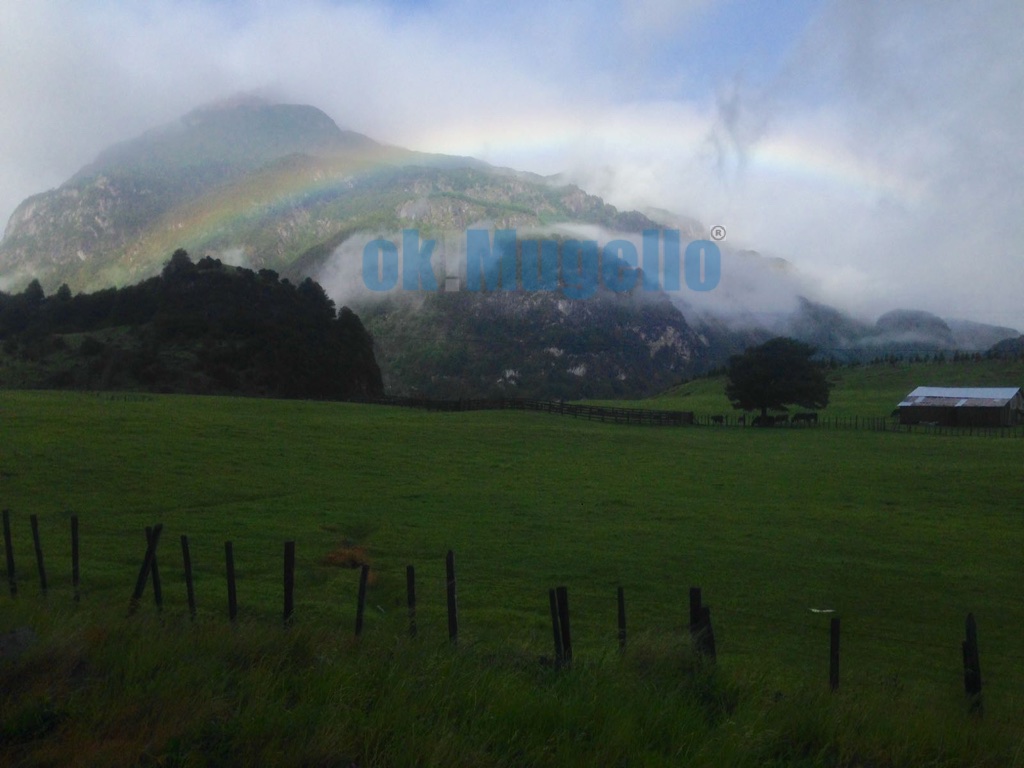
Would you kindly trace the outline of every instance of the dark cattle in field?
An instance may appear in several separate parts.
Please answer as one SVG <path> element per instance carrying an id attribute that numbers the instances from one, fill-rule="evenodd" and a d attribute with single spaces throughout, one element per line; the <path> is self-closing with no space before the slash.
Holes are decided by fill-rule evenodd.
<path id="1" fill-rule="evenodd" d="M 818 423 L 818 414 L 813 412 L 802 412 L 794 415 L 792 419 L 793 424 L 799 423 L 816 424 Z"/>
<path id="2" fill-rule="evenodd" d="M 711 418 L 711 423 L 713 424 L 720 425 L 724 424 L 724 417 L 721 415 L 712 415 Z"/>
<path id="3" fill-rule="evenodd" d="M 759 416 L 755 416 L 752 422 L 752 426 L 765 426 L 763 427 L 772 426 L 775 422 L 774 417 L 769 415 L 765 416 Z"/>

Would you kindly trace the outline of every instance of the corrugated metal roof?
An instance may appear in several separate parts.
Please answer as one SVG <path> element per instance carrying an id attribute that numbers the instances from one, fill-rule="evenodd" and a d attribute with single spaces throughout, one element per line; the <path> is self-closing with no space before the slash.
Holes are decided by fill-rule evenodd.
<path id="1" fill-rule="evenodd" d="M 908 399 L 915 396 L 942 397 L 957 398 L 1011 399 L 1020 391 L 1020 387 L 1002 387 L 994 388 L 972 387 L 941 387 L 919 386 L 908 395 Z"/>
<path id="2" fill-rule="evenodd" d="M 1021 392 L 1020 388 L 989 388 L 967 387 L 963 388 L 922 386 L 914 389 L 897 407 L 925 406 L 934 407 L 1003 407 Z"/>

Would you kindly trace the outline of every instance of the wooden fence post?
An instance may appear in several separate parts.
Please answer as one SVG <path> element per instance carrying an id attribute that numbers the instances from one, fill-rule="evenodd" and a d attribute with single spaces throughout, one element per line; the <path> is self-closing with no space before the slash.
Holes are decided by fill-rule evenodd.
<path id="1" fill-rule="evenodd" d="M 406 568 L 408 618 L 409 622 L 409 631 L 410 637 L 416 637 L 417 632 L 416 615 L 416 602 L 415 571 L 414 566 L 410 564 Z"/>
<path id="2" fill-rule="evenodd" d="M 617 590 L 618 614 L 618 643 L 620 652 L 626 649 L 626 613 L 624 593 L 624 588 L 620 585 Z"/>
<path id="3" fill-rule="evenodd" d="M 564 662 L 564 651 L 562 643 L 562 636 L 559 615 L 558 600 L 555 589 L 549 589 L 549 603 L 555 653 L 555 667 L 561 667 Z"/>
<path id="4" fill-rule="evenodd" d="M 151 529 L 147 528 L 147 548 L 130 602 L 129 613 L 134 613 L 143 594 L 145 585 L 151 571 L 163 526 L 162 524 L 158 524 Z"/>
<path id="5" fill-rule="evenodd" d="M 232 541 L 226 541 L 225 546 L 226 574 L 227 579 L 228 601 L 229 618 L 233 623 L 237 617 L 237 600 L 233 546 Z"/>
<path id="6" fill-rule="evenodd" d="M 31 514 L 30 519 L 35 554 L 41 590 L 45 596 L 47 592 L 47 581 L 42 548 L 39 530 L 38 517 L 36 514 Z"/>
<path id="7" fill-rule="evenodd" d="M 362 633 L 364 617 L 366 594 L 367 583 L 369 571 L 369 565 L 362 564 L 360 572 L 355 630 L 355 636 L 359 637 Z"/>
<path id="8" fill-rule="evenodd" d="M 691 635 L 695 635 L 699 627 L 701 616 L 701 600 L 702 602 L 701 589 L 698 587 L 690 587 L 689 592 L 689 611 L 690 629 Z"/>
<path id="9" fill-rule="evenodd" d="M 448 550 L 446 557 L 446 573 L 448 618 L 449 638 L 452 645 L 457 644 L 458 636 L 458 623 L 456 581 L 453 550 Z"/>
<path id="10" fill-rule="evenodd" d="M 689 592 L 690 604 L 690 631 L 695 649 L 700 655 L 708 657 L 713 662 L 716 658 L 716 652 L 714 635 L 710 615 L 710 608 L 702 604 L 702 596 L 700 587 L 691 587 Z"/>
<path id="11" fill-rule="evenodd" d="M 183 562 L 190 618 L 194 620 L 196 615 L 196 607 L 194 587 L 192 567 L 190 552 L 189 540 L 187 535 L 181 535 L 181 543 Z"/>
<path id="12" fill-rule="evenodd" d="M 568 602 L 567 587 L 563 586 L 556 587 L 556 595 L 558 606 L 559 625 L 561 632 L 563 658 L 565 665 L 571 665 L 572 661 L 572 649 L 570 623 L 570 616 Z"/>
<path id="13" fill-rule="evenodd" d="M 3 531 L 6 559 L 6 566 L 10 593 L 12 598 L 17 596 L 17 585 L 16 581 L 12 538 L 11 538 L 10 515 L 10 510 L 5 508 L 2 512 Z"/>
<path id="14" fill-rule="evenodd" d="M 702 613 L 701 618 L 701 627 L 699 637 L 699 648 L 702 654 L 713 662 L 716 662 L 716 646 L 713 628 L 711 621 L 710 610 L 709 606 L 704 605 L 701 609 Z"/>
<path id="15" fill-rule="evenodd" d="M 295 541 L 287 541 L 284 545 L 284 567 L 283 580 L 284 596 L 283 619 L 286 626 L 292 621 L 294 610 L 294 583 L 295 561 Z"/>
<path id="16" fill-rule="evenodd" d="M 74 600 L 77 603 L 80 599 L 80 562 L 79 539 L 79 519 L 77 515 L 72 515 L 70 520 L 71 532 L 72 574 L 72 581 Z"/>
<path id="17" fill-rule="evenodd" d="M 147 526 L 146 531 L 147 542 L 151 544 L 152 554 L 150 566 L 153 582 L 154 600 L 158 611 L 162 609 L 162 588 L 159 573 L 156 549 L 156 542 L 153 538 L 155 533 L 153 528 Z"/>
<path id="18" fill-rule="evenodd" d="M 965 692 L 970 699 L 970 711 L 981 715 L 983 709 L 982 704 L 982 682 L 976 623 L 972 613 L 968 613 L 965 624 L 966 639 L 962 644 Z"/>
<path id="19" fill-rule="evenodd" d="M 829 677 L 829 686 L 831 691 L 836 691 L 839 686 L 840 642 L 840 621 L 839 617 L 832 617 L 830 623 L 830 654 Z"/>

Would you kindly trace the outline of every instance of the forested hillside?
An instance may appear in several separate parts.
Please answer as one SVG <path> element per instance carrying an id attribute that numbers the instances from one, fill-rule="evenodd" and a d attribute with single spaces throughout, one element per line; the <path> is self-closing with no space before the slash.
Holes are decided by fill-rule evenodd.
<path id="1" fill-rule="evenodd" d="M 194 264 L 184 250 L 176 251 L 159 276 L 131 286 L 75 295 L 64 285 L 48 298 L 35 280 L 20 294 L 0 294 L 0 385 L 11 387 L 118 389 L 299 398 L 341 399 L 380 396 L 383 392 L 381 374 L 374 357 L 372 340 L 357 316 L 345 306 L 338 311 L 319 284 L 307 278 L 296 286 L 270 270 L 255 271 L 227 266 L 209 256 Z"/>

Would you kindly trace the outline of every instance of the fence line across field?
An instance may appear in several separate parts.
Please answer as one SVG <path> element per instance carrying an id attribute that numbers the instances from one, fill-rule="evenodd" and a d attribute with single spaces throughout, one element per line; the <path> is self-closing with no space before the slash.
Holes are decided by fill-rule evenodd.
<path id="1" fill-rule="evenodd" d="M 371 404 L 413 408 L 431 411 L 452 412 L 491 410 L 518 410 L 549 413 L 602 422 L 662 426 L 680 426 L 694 423 L 694 413 L 690 411 L 662 410 L 589 405 L 561 401 L 521 398 L 486 398 L 440 399 L 405 397 L 389 397 L 376 399 L 356 401 Z"/>
<path id="2" fill-rule="evenodd" d="M 163 611 L 163 597 L 157 555 L 163 523 L 146 528 L 141 567 L 128 603 L 128 616 L 138 612 L 146 586 L 151 583 L 156 611 Z M 965 622 L 965 640 L 961 643 L 964 685 L 971 715 L 982 715 L 982 683 L 977 624 L 972 613 L 968 613 Z M 694 652 L 702 662 L 715 664 L 717 654 L 710 607 L 704 603 L 700 586 L 689 589 L 689 634 Z M 549 605 L 554 645 L 554 664 L 556 668 L 571 667 L 573 659 L 568 592 L 568 586 L 560 585 L 549 590 Z M 296 551 L 295 540 L 284 542 L 283 573 L 283 622 L 286 627 L 294 624 Z M 459 623 L 454 552 L 450 549 L 445 557 L 447 610 L 449 641 L 452 646 L 458 646 Z M 832 692 L 840 687 L 840 616 L 831 616 L 828 635 L 828 686 Z M 8 582 L 11 598 L 16 600 L 18 593 L 10 509 L 2 511 L 3 530 Z M 238 608 L 233 542 L 227 541 L 224 546 L 228 600 L 228 619 L 232 624 L 237 620 Z M 43 555 L 37 514 L 30 517 L 40 591 L 44 598 L 49 594 L 49 584 L 43 564 Z M 79 518 L 74 514 L 71 518 L 73 596 L 76 603 L 80 602 Z M 188 536 L 181 537 L 183 565 L 190 618 L 195 619 L 196 605 Z M 355 638 L 363 634 L 369 566 L 363 563 L 359 573 L 355 629 Z M 625 590 L 620 585 L 617 589 L 617 640 L 620 653 L 626 649 L 628 640 Z M 411 564 L 407 569 L 408 635 L 414 638 L 417 633 L 415 570 Z"/>
<path id="3" fill-rule="evenodd" d="M 897 418 L 889 416 L 827 416 L 814 413 L 797 413 L 791 416 L 768 416 L 773 421 L 765 426 L 775 429 L 810 429 L 856 431 L 889 432 L 908 434 L 923 434 L 949 436 L 974 436 L 1024 438 L 1024 425 L 994 427 L 978 426 L 953 426 L 927 423 L 903 424 Z M 756 417 L 749 414 L 737 416 L 732 414 L 695 414 L 693 425 L 716 427 L 751 427 Z"/>
<path id="4" fill-rule="evenodd" d="M 1024 425 L 1007 427 L 949 426 L 934 424 L 902 424 L 892 416 L 827 416 L 812 412 L 768 416 L 764 422 L 754 414 L 697 414 L 693 411 L 663 410 L 592 405 L 561 401 L 524 398 L 474 398 L 444 399 L 409 397 L 387 397 L 354 401 L 369 404 L 411 408 L 439 412 L 463 412 L 487 410 L 518 410 L 545 413 L 607 423 L 654 426 L 704 426 L 737 427 L 765 426 L 776 428 L 872 431 L 879 432 L 918 433 L 952 436 L 1024 437 Z"/>

